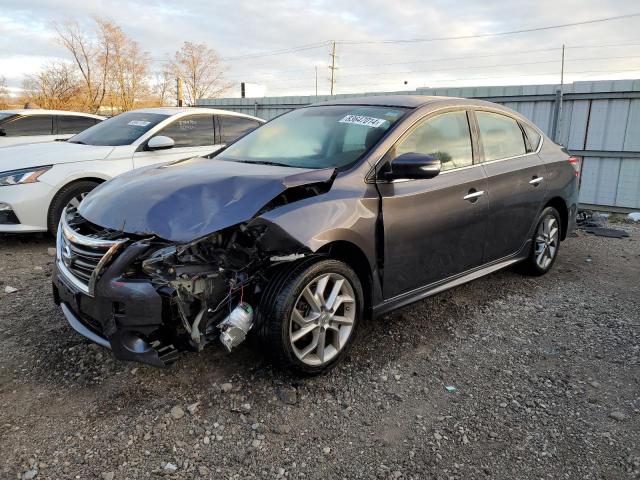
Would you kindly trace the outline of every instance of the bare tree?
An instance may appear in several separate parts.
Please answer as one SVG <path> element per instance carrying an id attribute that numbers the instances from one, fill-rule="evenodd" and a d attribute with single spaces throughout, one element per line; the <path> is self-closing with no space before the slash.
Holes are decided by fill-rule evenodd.
<path id="1" fill-rule="evenodd" d="M 83 101 L 82 94 L 82 84 L 76 73 L 75 69 L 73 65 L 65 62 L 57 62 L 46 65 L 36 74 L 27 76 L 24 82 L 24 94 L 27 101 L 38 105 L 42 108 L 53 109 L 77 109 L 82 106 Z"/>
<path id="2" fill-rule="evenodd" d="M 216 51 L 205 44 L 199 44 L 185 41 L 180 51 L 176 52 L 174 60 L 170 62 L 169 69 L 176 77 L 182 78 L 184 84 L 186 100 L 189 104 L 194 105 L 196 100 L 200 98 L 219 96 L 230 87 L 223 79 L 224 70 L 221 64 L 220 59 Z"/>
<path id="3" fill-rule="evenodd" d="M 171 72 L 165 69 L 161 72 L 155 72 L 152 93 L 156 103 L 161 106 L 169 105 L 173 104 L 172 98 L 174 98 L 172 88 L 174 85 L 175 80 Z"/>
<path id="4" fill-rule="evenodd" d="M 149 65 L 148 54 L 141 51 L 137 43 L 123 32 L 121 28 L 106 18 L 94 17 L 95 29 L 87 34 L 75 20 L 55 25 L 60 42 L 70 53 L 83 81 L 85 98 L 84 109 L 96 113 L 106 102 L 115 110 L 120 111 L 133 109 L 138 99 L 147 93 L 148 87 L 147 76 Z"/>
<path id="5" fill-rule="evenodd" d="M 123 32 L 121 28 L 111 22 L 97 19 L 97 21 L 105 41 L 109 45 L 108 50 L 111 56 L 109 74 L 107 78 L 111 100 L 119 110 L 124 111 L 133 109 L 137 101 L 141 100 L 143 96 L 148 95 L 149 87 L 147 78 L 149 63 L 149 55 L 145 52 L 141 52 L 137 43 Z"/>
<path id="6" fill-rule="evenodd" d="M 106 79 L 110 63 L 110 44 L 105 38 L 104 31 L 99 31 L 97 38 L 89 36 L 76 21 L 68 21 L 55 26 L 60 42 L 71 54 L 83 80 L 85 93 L 84 109 L 95 113 L 99 110 L 106 95 L 107 83 Z"/>

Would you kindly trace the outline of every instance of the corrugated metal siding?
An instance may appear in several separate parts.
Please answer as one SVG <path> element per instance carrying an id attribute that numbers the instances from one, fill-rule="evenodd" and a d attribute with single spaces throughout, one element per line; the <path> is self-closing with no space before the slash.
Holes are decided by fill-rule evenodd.
<path id="1" fill-rule="evenodd" d="M 564 86 L 565 97 L 557 127 L 557 141 L 571 150 L 606 152 L 606 156 L 586 156 L 583 161 L 580 203 L 596 205 L 640 209 L 640 99 L 636 98 L 612 98 L 596 98 L 614 92 L 640 92 L 640 80 L 616 80 L 611 81 L 577 82 Z M 303 96 L 269 97 L 253 99 L 228 98 L 224 99 L 204 99 L 197 101 L 198 105 L 226 109 L 257 116 L 269 120 L 290 110 L 309 104 L 333 99 L 369 95 L 398 95 L 407 94 L 487 98 L 517 111 L 532 121 L 550 137 L 554 137 L 553 127 L 555 107 L 554 95 L 559 85 L 525 85 L 521 86 L 499 86 L 421 89 L 413 91 L 379 92 L 330 96 Z M 595 98 L 583 99 L 571 99 L 571 94 L 593 94 Z M 616 152 L 632 152 L 633 159 L 616 156 Z M 545 96 L 538 99 L 516 99 L 516 96 Z"/>

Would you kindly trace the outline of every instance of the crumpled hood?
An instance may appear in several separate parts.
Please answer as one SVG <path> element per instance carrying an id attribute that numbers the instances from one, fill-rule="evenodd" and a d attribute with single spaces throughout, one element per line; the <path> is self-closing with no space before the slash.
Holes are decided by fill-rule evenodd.
<path id="1" fill-rule="evenodd" d="M 82 216 L 91 222 L 100 226 L 138 235 L 155 235 L 166 240 L 182 243 L 188 242 L 250 219 L 266 204 L 288 188 L 296 186 L 329 181 L 333 176 L 335 168 L 317 170 L 244 163 L 202 158 L 195 158 L 190 160 L 133 170 L 101 185 L 90 193 L 81 204 L 79 211 Z"/>
<path id="2" fill-rule="evenodd" d="M 98 146 L 86 145 L 64 142 L 60 141 L 19 145 L 5 147 L 0 149 L 0 172 L 8 171 L 39 166 L 67 163 L 82 161 L 101 160 L 108 156 L 114 148 L 113 146 Z"/>

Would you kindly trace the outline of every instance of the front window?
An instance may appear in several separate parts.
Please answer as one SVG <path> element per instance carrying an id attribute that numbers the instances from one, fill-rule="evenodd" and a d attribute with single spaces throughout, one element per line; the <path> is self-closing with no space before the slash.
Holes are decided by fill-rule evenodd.
<path id="1" fill-rule="evenodd" d="M 469 125 L 466 111 L 456 111 L 440 114 L 427 120 L 416 128 L 405 138 L 396 145 L 393 150 L 394 158 L 406 153 L 420 153 L 438 158 L 442 163 L 442 171 L 469 166 L 473 164 L 472 146 Z"/>
<path id="2" fill-rule="evenodd" d="M 168 115 L 154 113 L 134 112 L 125 112 L 95 125 L 69 139 L 69 143 L 75 143 L 98 146 L 115 146 L 130 145 L 150 130 L 168 117 Z"/>
<path id="3" fill-rule="evenodd" d="M 362 158 L 405 113 L 406 109 L 394 107 L 346 105 L 310 107 L 295 110 L 275 119 L 243 137 L 216 157 L 225 160 L 252 163 L 264 163 L 303 168 L 326 168 L 347 166 Z"/>

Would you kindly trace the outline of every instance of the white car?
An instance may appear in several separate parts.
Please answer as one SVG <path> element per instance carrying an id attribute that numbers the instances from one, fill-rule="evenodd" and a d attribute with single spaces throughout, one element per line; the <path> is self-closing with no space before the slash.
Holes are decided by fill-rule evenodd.
<path id="1" fill-rule="evenodd" d="M 123 113 L 102 122 L 65 141 L 15 146 L 0 149 L 0 233 L 11 233 L 55 231 L 63 209 L 69 205 L 78 206 L 86 194 L 101 183 L 130 170 L 155 164 L 211 154 L 264 123 L 262 119 L 227 111 L 203 108 L 171 107 L 142 109 Z"/>
<path id="2" fill-rule="evenodd" d="M 20 109 L 16 110 L 0 110 L 0 148 L 10 146 L 32 143 L 48 142 L 58 140 L 64 140 L 102 121 L 105 117 L 85 113 L 37 109 Z"/>

